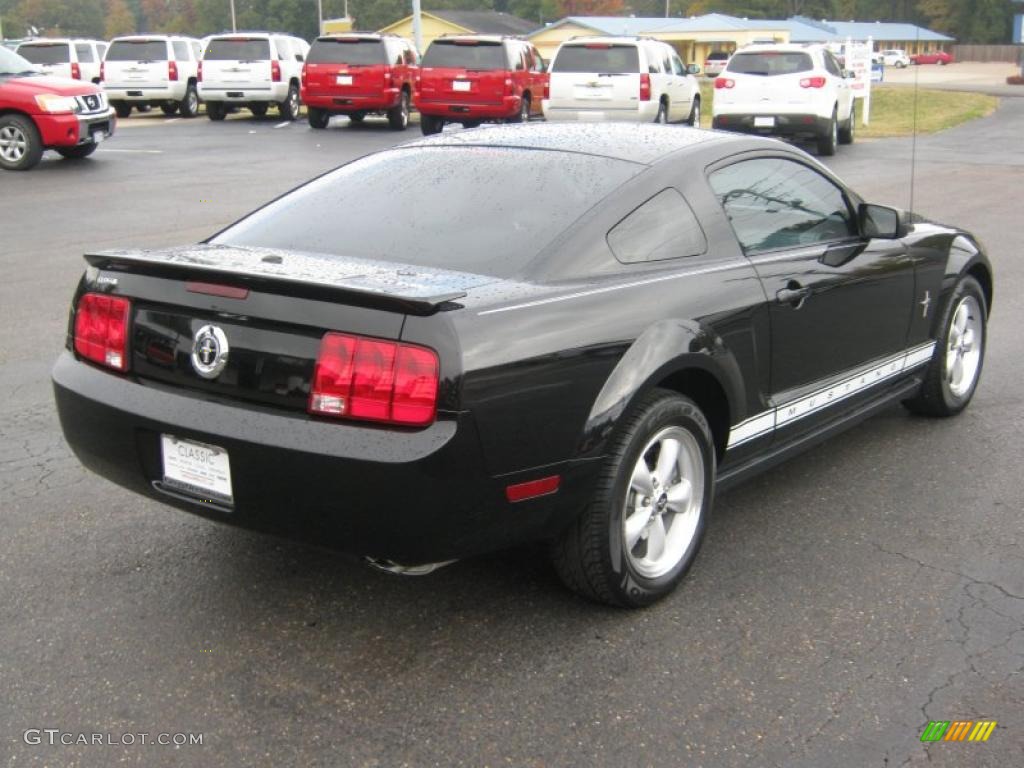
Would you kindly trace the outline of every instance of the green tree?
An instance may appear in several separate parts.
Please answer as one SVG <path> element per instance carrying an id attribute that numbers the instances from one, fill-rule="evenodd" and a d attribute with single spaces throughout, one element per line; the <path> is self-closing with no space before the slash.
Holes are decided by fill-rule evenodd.
<path id="1" fill-rule="evenodd" d="M 106 40 L 118 36 L 131 34 L 136 31 L 136 20 L 125 0 L 107 0 L 104 32 Z"/>

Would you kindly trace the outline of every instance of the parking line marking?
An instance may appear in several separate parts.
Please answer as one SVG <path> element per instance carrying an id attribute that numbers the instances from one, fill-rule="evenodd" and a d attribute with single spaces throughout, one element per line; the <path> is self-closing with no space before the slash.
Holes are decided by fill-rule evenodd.
<path id="1" fill-rule="evenodd" d="M 289 121 L 285 121 L 274 126 L 275 129 L 289 126 L 292 123 Z"/>
<path id="2" fill-rule="evenodd" d="M 110 153 L 114 152 L 123 153 L 158 154 L 163 154 L 163 150 L 143 149 L 108 149 L 104 148 L 99 150 L 101 152 Z"/>

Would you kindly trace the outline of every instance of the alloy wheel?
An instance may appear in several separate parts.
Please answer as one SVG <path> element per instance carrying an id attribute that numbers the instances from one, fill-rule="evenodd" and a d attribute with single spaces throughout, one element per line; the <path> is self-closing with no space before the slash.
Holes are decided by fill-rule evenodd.
<path id="1" fill-rule="evenodd" d="M 26 153 L 28 145 L 28 139 L 18 126 L 14 125 L 7 125 L 0 129 L 0 156 L 6 161 L 13 164 L 20 162 Z"/>
<path id="2" fill-rule="evenodd" d="M 968 295 L 962 298 L 953 313 L 947 338 L 947 344 L 944 365 L 944 372 L 947 384 L 952 395 L 960 399 L 972 390 L 979 372 L 982 355 L 983 334 L 981 309 L 975 297 Z"/>

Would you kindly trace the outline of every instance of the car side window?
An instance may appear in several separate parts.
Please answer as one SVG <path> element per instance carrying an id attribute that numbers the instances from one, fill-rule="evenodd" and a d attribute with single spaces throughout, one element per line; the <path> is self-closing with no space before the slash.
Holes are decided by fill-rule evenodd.
<path id="1" fill-rule="evenodd" d="M 683 64 L 678 55 L 673 54 L 672 59 L 672 69 L 676 75 L 686 75 L 687 73 L 685 68 Z"/>
<path id="2" fill-rule="evenodd" d="M 75 49 L 78 61 L 84 63 L 94 62 L 93 52 L 91 44 L 86 43 L 84 44 L 76 44 Z"/>
<path id="3" fill-rule="evenodd" d="M 669 74 L 673 73 L 672 57 L 672 53 L 667 49 L 663 51 L 662 68 L 665 73 Z"/>
<path id="4" fill-rule="evenodd" d="M 182 41 L 172 41 L 172 46 L 174 54 L 174 58 L 178 61 L 189 61 L 190 59 L 188 43 Z"/>
<path id="5" fill-rule="evenodd" d="M 608 232 L 607 241 L 617 260 L 625 264 L 652 262 L 703 254 L 707 247 L 706 239 L 695 215 L 682 195 L 673 187 L 660 192 L 635 209 Z"/>
<path id="6" fill-rule="evenodd" d="M 738 162 L 715 171 L 709 176 L 709 182 L 724 210 L 745 253 L 806 246 L 846 239 L 857 234 L 857 226 L 844 192 L 824 175 L 799 162 L 782 158 L 759 158 Z"/>
<path id="7" fill-rule="evenodd" d="M 273 38 L 275 44 L 277 55 L 277 59 L 283 61 L 287 60 L 291 58 L 291 44 L 287 39 L 279 37 Z"/>
<path id="8" fill-rule="evenodd" d="M 835 58 L 830 52 L 826 52 L 824 56 L 825 67 L 829 72 L 837 77 L 843 78 L 842 72 Z"/>
<path id="9" fill-rule="evenodd" d="M 202 47 L 201 42 L 195 41 L 190 44 L 194 55 L 195 60 L 199 61 L 202 57 Z"/>
<path id="10" fill-rule="evenodd" d="M 536 72 L 543 72 L 546 70 L 545 63 L 540 53 L 536 48 L 532 48 L 533 60 L 533 70 Z"/>

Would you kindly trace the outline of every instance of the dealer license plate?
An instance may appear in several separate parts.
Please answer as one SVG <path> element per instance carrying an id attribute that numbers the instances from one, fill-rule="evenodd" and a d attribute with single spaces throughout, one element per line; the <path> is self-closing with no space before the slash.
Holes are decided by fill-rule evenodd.
<path id="1" fill-rule="evenodd" d="M 453 91 L 469 92 L 471 88 L 471 85 L 469 81 L 455 80 L 452 85 Z"/>
<path id="2" fill-rule="evenodd" d="M 339 85 L 349 86 L 353 84 L 353 79 L 351 75 L 337 75 L 336 80 L 336 84 Z"/>
<path id="3" fill-rule="evenodd" d="M 233 494 L 228 453 L 219 447 L 182 439 L 164 433 L 161 437 L 163 462 L 163 484 L 171 489 L 178 490 L 199 498 L 221 503 L 232 504 Z"/>
<path id="4" fill-rule="evenodd" d="M 754 127 L 765 128 L 771 128 L 775 126 L 775 117 L 754 117 Z"/>

